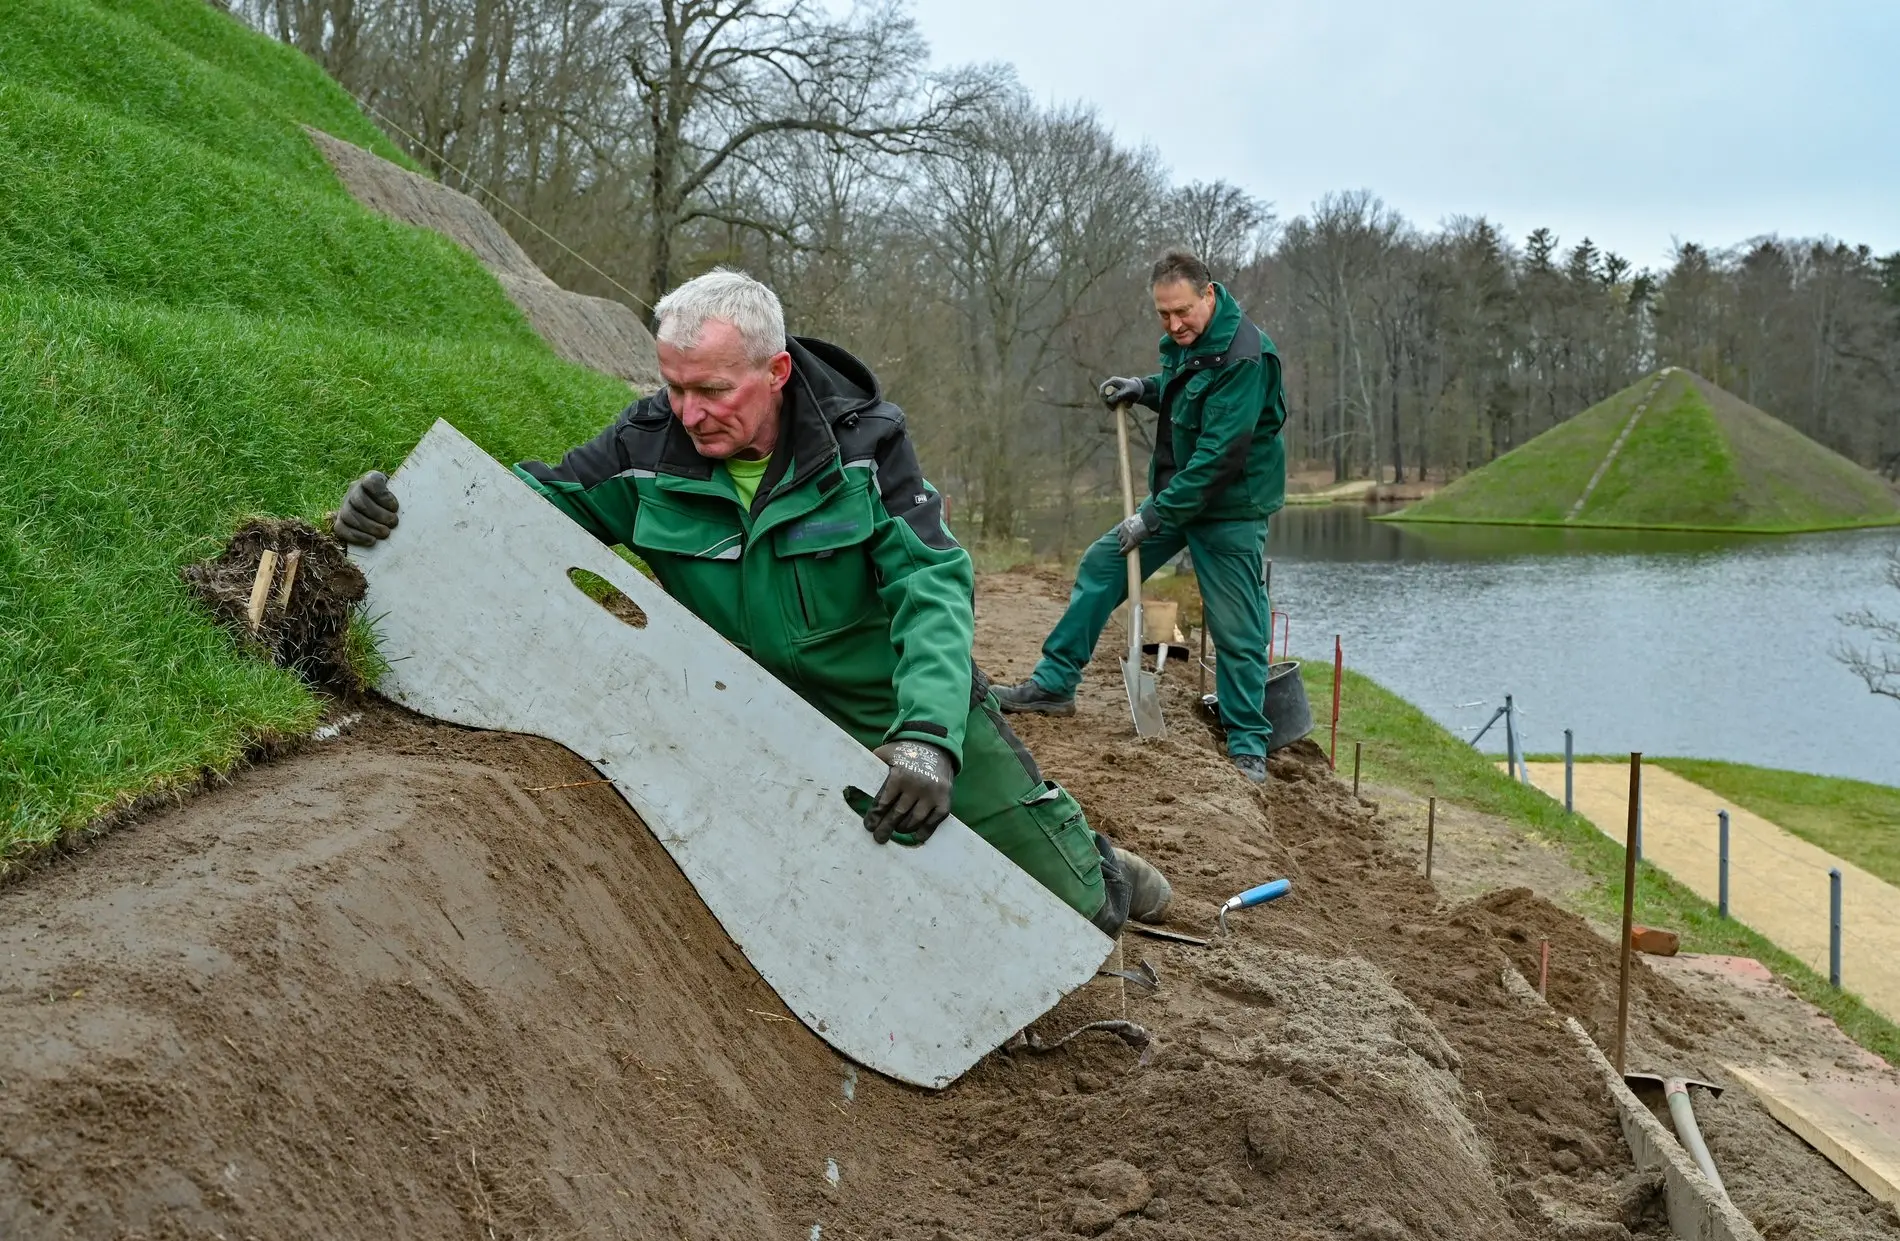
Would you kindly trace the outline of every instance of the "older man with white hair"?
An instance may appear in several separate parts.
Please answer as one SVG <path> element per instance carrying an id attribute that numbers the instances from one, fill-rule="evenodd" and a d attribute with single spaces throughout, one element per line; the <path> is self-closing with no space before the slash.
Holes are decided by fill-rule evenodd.
<path id="1" fill-rule="evenodd" d="M 594 439 L 568 452 L 558 465 L 523 462 L 516 474 L 598 538 L 636 551 L 670 594 L 883 759 L 890 771 L 863 820 L 876 841 L 921 844 L 950 812 L 1104 931 L 1115 934 L 1127 918 L 1163 919 L 1171 892 L 1158 870 L 1092 831 L 1072 795 L 1045 777 L 1005 722 L 987 680 L 973 662 L 973 566 L 943 521 L 941 497 L 923 477 L 900 408 L 884 399 L 877 379 L 863 363 L 834 344 L 786 335 L 780 301 L 770 289 L 740 272 L 715 270 L 682 285 L 659 301 L 656 344 L 665 390 L 633 403 Z M 353 484 L 335 520 L 338 537 L 366 546 L 397 525 L 397 500 L 379 471 Z"/>

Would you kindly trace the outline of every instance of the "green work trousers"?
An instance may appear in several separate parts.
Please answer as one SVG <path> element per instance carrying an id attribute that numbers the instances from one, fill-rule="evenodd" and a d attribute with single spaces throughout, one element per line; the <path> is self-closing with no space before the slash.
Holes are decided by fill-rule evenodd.
<path id="1" fill-rule="evenodd" d="M 1186 547 L 1191 553 L 1204 607 L 1205 622 L 1216 650 L 1216 691 L 1230 755 L 1265 755 L 1271 729 L 1263 708 L 1268 669 L 1267 640 L 1269 605 L 1262 577 L 1268 525 L 1267 519 L 1195 522 L 1181 529 L 1165 523 L 1138 547 L 1143 581 Z M 1045 641 L 1033 678 L 1046 692 L 1072 696 L 1112 611 L 1127 598 L 1126 564 L 1112 529 L 1084 552 L 1067 610 Z"/>
<path id="2" fill-rule="evenodd" d="M 987 693 L 971 710 L 967 720 L 962 765 L 953 785 L 952 814 L 1085 918 L 1094 918 L 1104 907 L 1106 891 L 1095 835 L 1077 801 L 1059 785 L 1044 779 L 1032 756 L 1004 721 L 993 693 Z"/>

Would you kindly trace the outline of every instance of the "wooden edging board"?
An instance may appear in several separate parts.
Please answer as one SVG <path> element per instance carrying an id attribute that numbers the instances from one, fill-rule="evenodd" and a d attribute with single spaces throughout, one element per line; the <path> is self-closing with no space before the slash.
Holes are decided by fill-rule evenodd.
<path id="1" fill-rule="evenodd" d="M 1748 1087 L 1774 1118 L 1824 1155 L 1877 1200 L 1900 1206 L 1900 1143 L 1795 1076 L 1763 1068 L 1747 1068 L 1725 1063 L 1724 1069 Z"/>

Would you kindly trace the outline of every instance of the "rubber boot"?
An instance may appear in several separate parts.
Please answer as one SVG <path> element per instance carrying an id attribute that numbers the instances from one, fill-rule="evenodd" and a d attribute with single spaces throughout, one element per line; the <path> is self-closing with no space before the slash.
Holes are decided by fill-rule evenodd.
<path id="1" fill-rule="evenodd" d="M 1123 859 L 1128 856 L 1117 849 L 1099 832 L 1094 832 L 1093 838 L 1096 849 L 1101 858 L 1101 875 L 1105 893 L 1102 905 L 1091 920 L 1097 928 L 1110 937 L 1118 936 L 1128 918 L 1132 889 L 1131 882 L 1124 868 Z"/>
<path id="2" fill-rule="evenodd" d="M 1130 885 L 1129 918 L 1148 924 L 1159 924 L 1166 921 L 1171 902 L 1172 892 L 1170 882 L 1158 869 L 1137 855 L 1117 847 L 1114 852 Z"/>

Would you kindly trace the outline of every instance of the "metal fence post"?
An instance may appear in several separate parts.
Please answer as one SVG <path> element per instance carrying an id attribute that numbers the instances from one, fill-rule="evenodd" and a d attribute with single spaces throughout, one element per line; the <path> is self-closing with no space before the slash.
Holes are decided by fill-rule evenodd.
<path id="1" fill-rule="evenodd" d="M 1838 990 L 1841 986 L 1842 908 L 1842 873 L 1839 868 L 1830 868 L 1830 923 L 1829 978 L 1831 986 Z"/>
<path id="2" fill-rule="evenodd" d="M 1515 781 L 1518 777 L 1519 759 L 1515 726 L 1513 696 L 1508 693 L 1505 698 L 1505 735 L 1507 750 L 1507 774 Z"/>
<path id="3" fill-rule="evenodd" d="M 1719 916 L 1725 919 L 1729 917 L 1730 818 L 1728 810 L 1718 811 L 1719 827 L 1719 860 L 1718 889 L 1719 897 L 1718 908 Z"/>
<path id="4" fill-rule="evenodd" d="M 1565 808 L 1567 813 L 1574 813 L 1574 775 L 1573 766 L 1574 760 L 1573 731 L 1567 727 L 1564 731 L 1565 745 Z"/>

